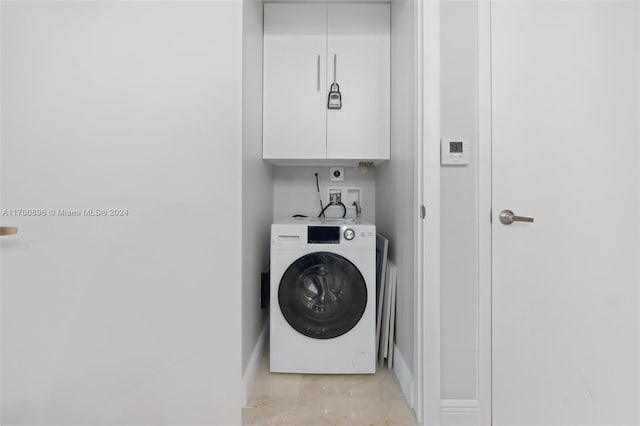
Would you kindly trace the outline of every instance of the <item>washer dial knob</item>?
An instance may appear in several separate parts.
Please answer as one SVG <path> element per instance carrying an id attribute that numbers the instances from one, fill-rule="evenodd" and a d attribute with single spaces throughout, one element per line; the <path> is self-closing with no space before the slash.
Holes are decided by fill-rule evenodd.
<path id="1" fill-rule="evenodd" d="M 345 239 L 349 241 L 354 239 L 355 235 L 355 231 L 353 229 L 349 228 L 348 228 L 344 231 L 343 235 Z"/>

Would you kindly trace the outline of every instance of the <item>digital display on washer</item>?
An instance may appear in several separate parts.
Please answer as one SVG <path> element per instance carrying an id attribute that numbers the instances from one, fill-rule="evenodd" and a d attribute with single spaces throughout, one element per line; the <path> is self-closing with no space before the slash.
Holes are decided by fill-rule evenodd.
<path id="1" fill-rule="evenodd" d="M 308 226 L 308 244 L 340 244 L 340 227 L 330 226 Z"/>

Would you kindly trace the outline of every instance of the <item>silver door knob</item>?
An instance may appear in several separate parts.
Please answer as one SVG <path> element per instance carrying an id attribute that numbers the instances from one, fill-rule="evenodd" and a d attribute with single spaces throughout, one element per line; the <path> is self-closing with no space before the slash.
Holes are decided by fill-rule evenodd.
<path id="1" fill-rule="evenodd" d="M 531 223 L 535 221 L 533 217 L 516 216 L 513 211 L 509 210 L 504 210 L 500 212 L 499 217 L 500 222 L 505 225 L 509 225 L 515 222 L 527 222 Z"/>

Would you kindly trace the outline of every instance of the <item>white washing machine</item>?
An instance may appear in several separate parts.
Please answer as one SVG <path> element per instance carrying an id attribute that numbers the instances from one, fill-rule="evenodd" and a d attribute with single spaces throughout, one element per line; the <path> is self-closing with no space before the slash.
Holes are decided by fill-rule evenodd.
<path id="1" fill-rule="evenodd" d="M 352 220 L 323 220 L 303 218 L 299 219 L 290 219 L 272 224 L 271 230 L 270 353 L 270 371 L 289 373 L 333 374 L 375 373 L 376 360 L 375 341 L 375 325 L 376 275 L 375 256 L 376 238 L 375 225 L 356 222 Z"/>

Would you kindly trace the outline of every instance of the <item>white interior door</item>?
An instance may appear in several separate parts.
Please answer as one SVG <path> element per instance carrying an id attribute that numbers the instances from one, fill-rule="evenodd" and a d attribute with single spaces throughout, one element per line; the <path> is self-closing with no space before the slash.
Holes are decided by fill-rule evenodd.
<path id="1" fill-rule="evenodd" d="M 1 2 L 1 224 L 18 227 L 18 234 L 1 238 L 1 424 L 6 425 L 193 425 L 240 423 L 240 226 L 242 141 L 241 136 L 241 5 L 235 2 Z"/>
<path id="2" fill-rule="evenodd" d="M 594 2 L 498 2 L 492 4 L 493 293 L 493 420 L 496 425 L 569 425 L 639 424 L 639 393 L 640 177 L 640 3 L 617 1 Z M 499 221 L 500 211 L 507 210 L 536 219 L 534 223 L 518 222 L 506 226 Z"/>

